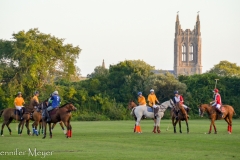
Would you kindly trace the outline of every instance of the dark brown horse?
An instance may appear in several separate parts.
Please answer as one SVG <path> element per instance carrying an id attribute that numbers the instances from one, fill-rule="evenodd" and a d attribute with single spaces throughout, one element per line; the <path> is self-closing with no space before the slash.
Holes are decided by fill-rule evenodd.
<path id="1" fill-rule="evenodd" d="M 209 132 L 208 133 L 210 134 L 212 129 L 212 125 L 214 128 L 215 134 L 217 134 L 217 130 L 214 122 L 216 121 L 214 120 L 219 120 L 224 119 L 228 124 L 228 129 L 227 129 L 229 134 L 233 133 L 232 132 L 232 118 L 234 114 L 236 114 L 233 107 L 229 105 L 223 105 L 221 108 L 223 115 L 222 117 L 216 110 L 216 108 L 208 104 L 201 104 L 199 107 L 199 114 L 202 118 L 205 111 L 208 115 L 210 120 L 211 120 Z"/>
<path id="2" fill-rule="evenodd" d="M 2 137 L 3 135 L 3 130 L 5 125 L 7 126 L 10 134 L 11 136 L 11 132 L 12 132 L 9 126 L 9 124 L 13 121 L 11 120 L 16 120 L 20 122 L 18 126 L 18 134 L 22 135 L 23 125 L 25 121 L 26 120 L 22 120 L 20 121 L 19 111 L 18 111 L 14 108 L 7 108 L 1 111 L 0 112 L 0 117 L 3 116 L 3 122 L 1 132 Z M 33 105 L 38 105 L 34 102 L 31 102 L 33 103 L 29 103 L 31 104 L 25 107 L 24 108 L 23 116 L 22 116 L 23 118 L 29 115 L 30 115 L 30 114 L 33 110 L 32 111 Z"/>
<path id="3" fill-rule="evenodd" d="M 38 109 L 35 109 L 31 117 L 30 116 L 30 120 L 31 120 L 35 122 L 32 125 L 32 131 L 33 133 L 31 134 L 36 135 L 38 136 L 40 133 L 41 128 L 42 129 L 42 133 L 43 135 L 42 119 L 42 112 L 43 108 L 46 108 L 48 104 L 48 100 L 46 100 L 44 101 L 38 105 Z M 65 130 L 62 122 L 59 122 L 60 125 L 65 135 Z M 29 126 L 29 124 L 28 125 L 27 123 L 29 123 L 29 119 L 28 121 L 27 119 L 26 122 L 26 126 Z M 55 122 L 52 127 L 52 131 L 53 129 L 56 124 Z M 39 131 L 37 130 L 38 126 L 39 124 Z M 29 128 L 26 129 L 29 130 Z"/>
<path id="4" fill-rule="evenodd" d="M 181 132 L 182 134 L 181 125 L 181 121 L 186 121 L 187 131 L 188 134 L 189 132 L 188 119 L 188 115 L 186 111 L 182 105 L 180 103 L 176 103 L 175 107 L 171 110 L 171 114 L 172 122 L 174 129 L 174 133 L 176 133 L 176 124 L 179 123 L 180 134 Z M 176 114 L 173 112 L 178 111 L 178 118 L 176 118 Z"/>
<path id="5" fill-rule="evenodd" d="M 67 132 L 66 137 L 72 137 L 72 127 L 70 123 L 71 117 L 72 116 L 71 112 L 77 110 L 77 109 L 72 103 L 68 103 L 58 108 L 56 108 L 50 111 L 49 114 L 51 118 L 51 122 L 50 122 L 46 122 L 46 118 L 44 118 L 42 119 L 43 123 L 44 133 L 43 139 L 46 138 L 46 127 L 47 123 L 48 123 L 49 127 L 50 137 L 51 139 L 52 137 L 51 123 L 56 123 L 62 121 L 67 128 Z"/>

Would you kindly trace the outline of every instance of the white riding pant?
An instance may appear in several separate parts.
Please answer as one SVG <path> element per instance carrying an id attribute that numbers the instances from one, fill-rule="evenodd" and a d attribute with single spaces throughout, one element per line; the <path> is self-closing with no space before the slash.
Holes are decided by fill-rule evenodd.
<path id="1" fill-rule="evenodd" d="M 151 107 L 156 108 L 157 108 L 157 105 L 154 105 Z"/>
<path id="2" fill-rule="evenodd" d="M 146 106 L 146 104 L 142 104 L 144 105 L 138 105 L 141 106 Z"/>
<path id="3" fill-rule="evenodd" d="M 21 110 L 23 106 L 16 106 L 16 109 L 20 111 Z"/>
<path id="4" fill-rule="evenodd" d="M 188 107 L 187 106 L 183 104 L 183 106 L 186 110 Z"/>
<path id="5" fill-rule="evenodd" d="M 212 106 L 216 106 L 216 108 L 220 109 L 221 105 L 220 104 L 216 104 L 216 101 L 213 105 L 212 103 Z"/>

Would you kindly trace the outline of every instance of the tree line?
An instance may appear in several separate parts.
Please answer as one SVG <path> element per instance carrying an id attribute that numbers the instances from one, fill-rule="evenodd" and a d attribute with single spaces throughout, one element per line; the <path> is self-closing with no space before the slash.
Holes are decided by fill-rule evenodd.
<path id="1" fill-rule="evenodd" d="M 176 77 L 170 73 L 158 74 L 153 73 L 154 67 L 141 60 L 126 60 L 115 65 L 110 65 L 108 69 L 98 65 L 91 74 L 89 74 L 86 80 L 80 80 L 80 69 L 76 66 L 75 62 L 81 51 L 79 47 L 64 43 L 64 39 L 60 39 L 49 34 L 42 33 L 37 29 L 30 29 L 28 32 L 21 31 L 13 35 L 13 40 L 0 40 L 0 80 L 1 84 L 0 89 L 0 110 L 9 107 L 13 107 L 13 101 L 17 92 L 21 91 L 26 101 L 29 102 L 35 90 L 41 91 L 39 99 L 42 101 L 48 98 L 54 90 L 58 90 L 63 101 L 62 103 L 71 102 L 78 108 L 78 111 L 73 113 L 74 120 L 117 120 L 132 119 L 130 112 L 127 108 L 128 100 L 134 100 L 137 104 L 137 94 L 140 90 L 146 98 L 150 89 L 154 89 L 157 96 L 161 103 L 174 97 L 173 91 L 177 90 L 184 96 L 185 102 L 192 110 L 190 114 L 192 118 L 198 117 L 198 105 L 202 103 L 209 103 L 213 98 L 213 91 L 215 84 L 215 79 L 219 79 L 217 86 L 222 96 L 223 103 L 232 105 L 237 113 L 237 118 L 240 113 L 239 97 L 240 83 L 240 67 L 233 63 L 222 61 L 211 69 L 206 73 L 198 75 Z M 169 110 L 164 117 L 169 118 Z"/>

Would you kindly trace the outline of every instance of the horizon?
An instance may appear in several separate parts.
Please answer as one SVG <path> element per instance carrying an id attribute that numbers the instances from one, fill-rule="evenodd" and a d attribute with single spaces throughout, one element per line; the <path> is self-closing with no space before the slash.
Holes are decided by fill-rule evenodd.
<path id="1" fill-rule="evenodd" d="M 240 6 L 240 1 L 234 0 L 226 1 L 222 0 L 216 1 L 208 1 L 184 0 L 180 2 L 176 0 L 166 1 L 168 2 L 155 0 L 150 1 L 140 0 L 129 0 L 115 1 L 107 0 L 97 1 L 99 0 L 79 1 L 74 0 L 64 1 L 65 0 L 41 1 L 22 1 L 13 0 L 9 1 L 0 1 L 0 18 L 1 22 L 0 29 L 0 38 L 10 40 L 13 34 L 22 30 L 27 31 L 32 28 L 38 28 L 40 32 L 53 35 L 59 38 L 64 38 L 66 43 L 70 43 L 75 46 L 79 46 L 82 50 L 76 64 L 80 68 L 82 77 L 85 77 L 93 72 L 96 66 L 101 66 L 104 58 L 106 68 L 125 60 L 142 60 L 148 64 L 155 67 L 156 70 L 173 70 L 174 42 L 175 23 L 178 10 L 179 12 L 179 21 L 183 30 L 189 29 L 193 31 L 198 11 L 200 16 L 202 45 L 202 73 L 204 73 L 215 65 L 224 60 L 240 65 L 240 52 L 238 47 L 240 42 L 239 38 L 240 36 L 240 11 L 237 6 Z"/>

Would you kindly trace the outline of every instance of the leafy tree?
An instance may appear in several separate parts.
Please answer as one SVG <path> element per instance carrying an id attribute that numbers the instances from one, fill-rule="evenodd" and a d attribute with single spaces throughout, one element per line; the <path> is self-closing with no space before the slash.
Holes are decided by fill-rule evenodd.
<path id="1" fill-rule="evenodd" d="M 9 95 L 11 96 L 15 95 L 17 91 L 22 91 L 27 97 L 31 96 L 34 90 L 39 90 L 44 89 L 45 85 L 51 84 L 58 79 L 65 78 L 69 78 L 73 75 L 77 75 L 78 70 L 75 65 L 75 62 L 81 51 L 81 49 L 77 46 L 75 47 L 70 44 L 64 44 L 64 39 L 60 39 L 54 36 L 47 34 L 42 33 L 37 29 L 30 29 L 28 32 L 21 31 L 13 35 L 13 41 L 9 41 L 3 40 L 0 41 L 0 65 L 4 67 L 1 71 L 2 81 L 3 83 L 4 81 L 9 89 Z"/>
<path id="2" fill-rule="evenodd" d="M 232 63 L 227 61 L 220 61 L 220 63 L 216 65 L 207 72 L 211 73 L 215 73 L 219 75 L 220 76 L 240 76 L 240 67 L 239 65 L 238 67 L 236 63 Z"/>

